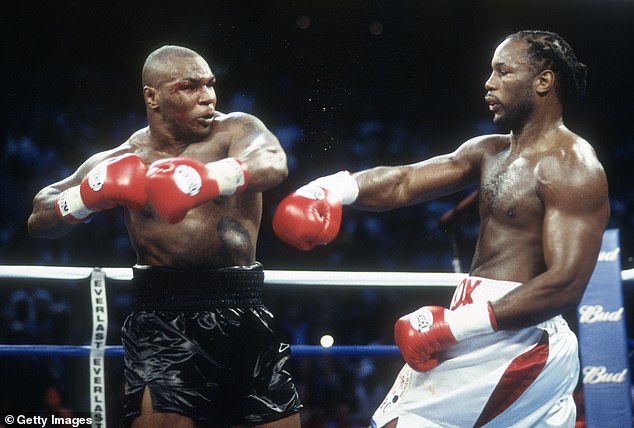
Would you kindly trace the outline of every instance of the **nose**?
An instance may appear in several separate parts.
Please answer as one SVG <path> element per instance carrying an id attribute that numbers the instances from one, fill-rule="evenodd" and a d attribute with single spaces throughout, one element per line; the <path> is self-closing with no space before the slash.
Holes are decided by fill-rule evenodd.
<path id="1" fill-rule="evenodd" d="M 211 86 L 203 86 L 199 100 L 201 104 L 209 105 L 210 104 L 214 104 L 216 100 L 216 94 L 214 88 Z"/>
<path id="2" fill-rule="evenodd" d="M 495 88 L 494 84 L 494 80 L 495 74 L 496 73 L 492 72 L 488 79 L 485 82 L 484 86 L 487 91 L 489 91 Z"/>

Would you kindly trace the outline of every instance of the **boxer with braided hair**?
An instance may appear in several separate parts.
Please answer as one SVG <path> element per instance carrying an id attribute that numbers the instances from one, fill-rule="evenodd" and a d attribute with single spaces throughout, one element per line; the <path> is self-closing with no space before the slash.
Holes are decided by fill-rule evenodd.
<path id="1" fill-rule="evenodd" d="M 367 211 L 384 211 L 423 202 L 475 186 L 479 191 L 480 233 L 468 277 L 456 288 L 450 307 L 425 306 L 398 319 L 394 328 L 395 340 L 407 364 L 403 367 L 389 393 L 372 417 L 372 427 L 574 427 L 576 410 L 572 394 L 578 382 L 579 364 L 577 338 L 560 315 L 578 306 L 596 262 L 610 210 L 606 175 L 590 143 L 563 125 L 563 106 L 584 93 L 586 69 L 563 39 L 552 32 L 524 31 L 507 36 L 494 51 L 484 99 L 496 124 L 511 132 L 473 137 L 452 152 L 408 165 L 376 167 L 351 174 L 345 171 L 315 179 L 284 199 L 278 207 L 272 226 L 282 240 L 303 250 L 331 242 L 337 235 L 344 205 Z"/>
<path id="2" fill-rule="evenodd" d="M 557 77 L 555 87 L 561 102 L 564 107 L 574 101 L 581 99 L 585 92 L 586 84 L 587 68 L 585 64 L 579 62 L 571 46 L 560 36 L 554 32 L 535 30 L 523 30 L 506 37 L 510 40 L 525 40 L 528 44 L 528 55 L 536 73 L 540 72 L 545 69 L 551 69 Z"/>

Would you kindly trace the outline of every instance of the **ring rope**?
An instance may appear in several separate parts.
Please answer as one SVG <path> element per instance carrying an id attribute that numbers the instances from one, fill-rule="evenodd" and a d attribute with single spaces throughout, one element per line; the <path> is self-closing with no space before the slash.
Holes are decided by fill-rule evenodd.
<path id="1" fill-rule="evenodd" d="M 303 357 L 318 356 L 339 356 L 352 357 L 375 356 L 395 356 L 400 355 L 398 348 L 394 345 L 334 345 L 330 347 L 326 347 L 315 345 L 291 345 L 291 351 L 292 355 Z M 0 344 L 0 356 L 50 356 L 83 357 L 91 355 L 91 346 L 87 345 L 41 345 L 37 344 L 15 345 Z M 109 345 L 102 350 L 105 357 L 119 357 L 123 356 L 124 351 L 122 346 L 118 345 Z"/>
<path id="2" fill-rule="evenodd" d="M 265 276 L 264 282 L 270 284 L 297 285 L 331 285 L 364 286 L 454 286 L 467 275 L 458 273 L 430 273 L 408 272 L 370 272 L 275 270 L 264 270 Z M 36 266 L 22 266 L 2 265 L 0 269 L 0 278 L 49 279 L 61 279 L 76 280 L 88 278 L 95 268 L 89 267 Z M 104 272 L 108 279 L 126 281 L 132 279 L 132 268 L 101 267 L 100 270 Z"/>
<path id="3" fill-rule="evenodd" d="M 464 273 L 404 272 L 363 272 L 341 271 L 310 271 L 288 270 L 265 270 L 265 284 L 291 285 L 314 285 L 329 286 L 333 285 L 360 286 L 397 286 L 454 287 L 468 274 Z M 62 279 L 75 280 L 88 278 L 93 271 L 94 267 L 35 266 L 17 265 L 0 265 L 0 278 L 49 279 Z M 132 279 L 132 268 L 102 267 L 101 269 L 108 279 L 126 281 Z M 621 271 L 621 277 L 624 285 L 634 286 L 634 268 Z"/>

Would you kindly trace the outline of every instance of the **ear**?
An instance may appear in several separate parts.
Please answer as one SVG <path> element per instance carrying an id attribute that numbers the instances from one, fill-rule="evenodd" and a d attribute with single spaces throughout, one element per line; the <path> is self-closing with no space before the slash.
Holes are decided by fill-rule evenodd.
<path id="1" fill-rule="evenodd" d="M 536 86 L 535 88 L 538 94 L 542 96 L 545 95 L 553 89 L 554 89 L 555 81 L 556 77 L 553 71 L 547 69 L 539 73 L 536 77 Z"/>
<path id="2" fill-rule="evenodd" d="M 148 86 L 144 86 L 143 90 L 143 94 L 146 105 L 149 109 L 154 109 L 158 108 L 159 102 L 159 97 L 156 89 L 152 87 Z"/>

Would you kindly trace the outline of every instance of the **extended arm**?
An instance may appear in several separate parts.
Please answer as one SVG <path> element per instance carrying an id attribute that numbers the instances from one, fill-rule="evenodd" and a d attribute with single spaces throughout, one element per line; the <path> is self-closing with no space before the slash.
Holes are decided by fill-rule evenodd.
<path id="1" fill-rule="evenodd" d="M 341 219 L 341 205 L 350 205 L 358 209 L 372 211 L 384 211 L 429 200 L 446 195 L 465 187 L 477 184 L 481 159 L 490 144 L 485 136 L 467 141 L 452 153 L 409 165 L 397 166 L 382 166 L 351 174 L 345 171 L 316 179 L 285 198 L 277 208 L 273 221 L 274 231 L 281 240 L 299 249 L 308 250 L 315 246 L 329 243 L 336 237 Z"/>
<path id="2" fill-rule="evenodd" d="M 463 146 L 454 153 L 438 156 L 415 164 L 400 166 L 381 166 L 353 174 L 359 184 L 359 194 L 352 206 L 358 209 L 373 211 L 385 211 L 400 207 L 419 203 L 447 195 L 466 187 L 477 183 L 479 158 L 468 152 L 467 148 Z"/>

